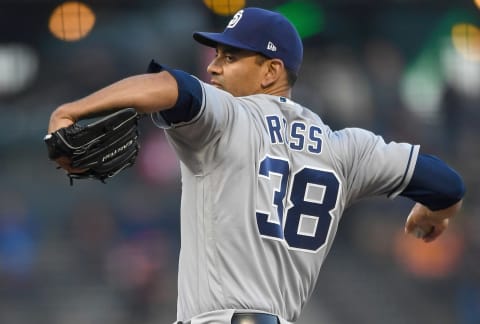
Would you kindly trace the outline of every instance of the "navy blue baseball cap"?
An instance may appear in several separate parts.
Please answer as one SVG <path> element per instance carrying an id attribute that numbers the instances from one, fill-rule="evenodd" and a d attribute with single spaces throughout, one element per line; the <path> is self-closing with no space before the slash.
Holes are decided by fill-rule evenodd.
<path id="1" fill-rule="evenodd" d="M 200 32 L 194 32 L 193 38 L 201 44 L 211 47 L 215 47 L 220 44 L 260 53 L 270 58 L 277 58 L 282 60 L 286 68 L 296 73 L 299 71 L 303 57 L 303 47 L 301 39 L 297 31 L 293 25 L 289 20 L 279 13 L 259 8 L 249 7 L 241 10 L 236 13 L 230 21 L 222 33 Z"/>

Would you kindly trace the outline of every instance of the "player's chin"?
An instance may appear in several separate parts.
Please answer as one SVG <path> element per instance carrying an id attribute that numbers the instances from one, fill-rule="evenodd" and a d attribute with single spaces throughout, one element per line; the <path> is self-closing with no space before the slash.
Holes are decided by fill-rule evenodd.
<path id="1" fill-rule="evenodd" d="M 217 87 L 215 88 L 223 89 L 223 87 L 221 83 L 214 79 L 213 78 L 210 82 L 212 86 Z"/>

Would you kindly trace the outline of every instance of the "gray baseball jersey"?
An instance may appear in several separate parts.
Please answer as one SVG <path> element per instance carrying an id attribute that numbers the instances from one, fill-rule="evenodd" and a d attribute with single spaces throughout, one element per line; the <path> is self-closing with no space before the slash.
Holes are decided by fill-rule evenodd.
<path id="1" fill-rule="evenodd" d="M 393 198 L 407 186 L 413 172 L 419 147 L 404 143 L 385 143 L 383 139 L 365 130 L 352 128 L 333 131 L 313 112 L 286 98 L 268 95 L 258 95 L 236 98 L 227 93 L 202 82 L 203 98 L 201 110 L 192 121 L 176 125 L 166 131 L 169 139 L 181 161 L 182 184 L 181 219 L 181 250 L 179 260 L 178 299 L 178 320 L 187 320 L 201 313 L 223 309 L 252 309 L 276 314 L 289 321 L 295 321 L 312 293 L 323 262 L 333 242 L 342 213 L 353 202 L 366 196 L 383 195 Z"/>

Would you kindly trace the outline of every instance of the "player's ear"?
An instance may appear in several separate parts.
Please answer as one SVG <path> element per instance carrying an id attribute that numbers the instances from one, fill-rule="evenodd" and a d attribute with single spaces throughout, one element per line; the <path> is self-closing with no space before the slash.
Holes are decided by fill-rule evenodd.
<path id="1" fill-rule="evenodd" d="M 269 59 L 264 63 L 266 66 L 266 71 L 265 73 L 261 84 L 263 88 L 267 88 L 278 81 L 283 73 L 285 73 L 285 68 L 283 62 L 279 59 Z"/>

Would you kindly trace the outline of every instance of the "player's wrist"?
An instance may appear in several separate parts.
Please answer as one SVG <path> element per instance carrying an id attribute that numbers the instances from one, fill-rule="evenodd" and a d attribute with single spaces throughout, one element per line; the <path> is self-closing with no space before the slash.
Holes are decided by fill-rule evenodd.
<path id="1" fill-rule="evenodd" d="M 51 116 L 53 117 L 50 120 L 50 121 L 48 129 L 48 134 L 51 134 L 60 129 L 63 128 L 67 127 L 75 123 L 74 121 L 68 118 L 60 117 L 56 118 L 58 117 Z"/>
<path id="2" fill-rule="evenodd" d="M 76 110 L 73 104 L 72 103 L 68 103 L 60 106 L 56 109 L 55 109 L 51 115 L 51 119 L 50 120 L 56 121 L 67 120 L 71 121 L 73 123 L 77 122 L 79 118 L 77 118 L 79 117 L 74 115 Z"/>
<path id="3" fill-rule="evenodd" d="M 454 217 L 459 212 L 461 208 L 463 203 L 463 199 L 460 200 L 454 204 L 446 208 L 438 210 L 432 211 L 430 217 L 439 221 L 441 221 L 445 219 L 449 219 Z"/>

